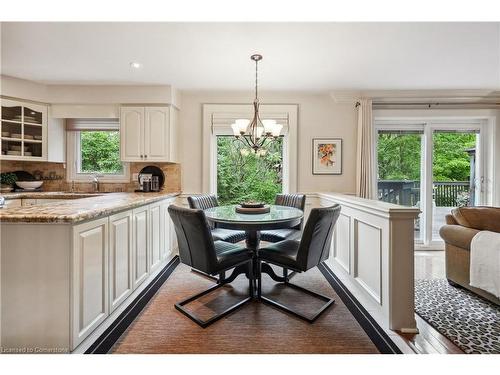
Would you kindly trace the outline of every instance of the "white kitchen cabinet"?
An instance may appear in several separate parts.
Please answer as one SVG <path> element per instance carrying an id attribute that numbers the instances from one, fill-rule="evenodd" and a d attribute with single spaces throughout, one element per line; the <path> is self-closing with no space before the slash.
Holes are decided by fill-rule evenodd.
<path id="1" fill-rule="evenodd" d="M 144 153 L 144 117 L 145 111 L 144 107 L 122 107 L 120 113 L 120 139 L 121 161 L 143 161 Z"/>
<path id="2" fill-rule="evenodd" d="M 170 161 L 169 148 L 170 144 L 169 137 L 169 107 L 145 107 L 145 114 L 144 145 L 145 151 L 144 158 L 149 161 Z"/>
<path id="3" fill-rule="evenodd" d="M 71 347 L 74 348 L 86 338 L 109 314 L 108 285 L 108 217 L 77 225 L 73 227 L 72 272 L 72 334 Z"/>
<path id="4" fill-rule="evenodd" d="M 177 236 L 176 234 L 174 225 L 172 220 L 168 214 L 167 212 L 168 222 L 168 224 L 169 240 L 168 246 L 169 250 L 169 254 L 170 253 L 176 250 L 178 246 L 177 240 Z"/>
<path id="5" fill-rule="evenodd" d="M 36 104 L 28 102 L 10 100 L 2 98 L 0 116 L 1 120 L 0 125 L 1 130 L 0 145 L 1 151 L 0 160 L 22 160 L 47 161 L 47 115 L 48 109 L 46 105 Z"/>
<path id="6" fill-rule="evenodd" d="M 49 114 L 47 130 L 47 161 L 49 162 L 66 163 L 66 138 L 65 119 L 59 118 L 53 118 L 50 116 L 51 112 L 49 107 Z"/>
<path id="7" fill-rule="evenodd" d="M 135 161 L 144 162 L 150 161 L 171 162 L 177 162 L 177 138 L 176 124 L 172 122 L 176 120 L 176 116 L 171 114 L 176 110 L 167 107 L 157 106 L 155 107 L 121 107 L 120 124 L 121 154 L 121 160 L 129 162 Z"/>
<path id="8" fill-rule="evenodd" d="M 149 256 L 148 252 L 149 244 L 149 219 L 148 206 L 144 206 L 133 210 L 133 281 L 134 289 L 142 283 L 148 277 L 148 261 Z"/>
<path id="9" fill-rule="evenodd" d="M 171 107 L 170 114 L 170 118 L 169 149 L 169 162 L 179 163 L 178 143 L 179 144 L 178 136 L 179 138 L 178 129 L 178 111 L 175 107 Z"/>
<path id="10" fill-rule="evenodd" d="M 158 203 L 154 203 L 149 206 L 149 271 L 153 272 L 157 269 L 160 264 L 161 260 L 161 249 L 163 245 L 162 232 L 162 227 L 161 206 L 159 202 Z"/>
<path id="11" fill-rule="evenodd" d="M 165 260 L 171 253 L 173 249 L 172 249 L 170 240 L 171 238 L 170 230 L 171 224 L 171 220 L 168 211 L 168 206 L 171 204 L 163 201 L 160 206 L 161 221 L 162 233 L 162 242 L 160 250 L 160 256 L 161 260 Z"/>
<path id="12" fill-rule="evenodd" d="M 126 211 L 109 217 L 109 287 L 110 313 L 114 311 L 132 292 L 134 287 L 133 280 L 133 236 L 132 211 Z"/>
<path id="13" fill-rule="evenodd" d="M 24 348 L 61 348 L 80 353 L 88 349 L 153 280 L 172 257 L 175 249 L 175 235 L 167 209 L 176 199 L 168 198 L 160 201 L 85 222 L 73 224 L 51 223 L 0 223 L 1 238 L 2 278 L 0 301 L 2 307 L 0 340 L 3 347 Z"/>

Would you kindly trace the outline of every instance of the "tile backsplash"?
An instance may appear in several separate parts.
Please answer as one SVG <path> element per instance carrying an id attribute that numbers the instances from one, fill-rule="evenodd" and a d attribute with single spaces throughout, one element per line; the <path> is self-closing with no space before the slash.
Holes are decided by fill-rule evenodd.
<path id="1" fill-rule="evenodd" d="M 10 161 L 2 160 L 0 163 L 0 172 L 2 173 L 20 170 L 26 171 L 32 174 L 36 171 L 41 171 L 44 178 L 44 183 L 42 189 L 45 191 L 70 191 L 73 183 L 66 181 L 66 165 L 63 163 L 41 162 L 21 161 Z M 132 181 L 132 177 L 134 173 L 139 173 L 141 169 L 148 165 L 153 165 L 158 167 L 165 173 L 165 182 L 163 190 L 167 192 L 176 192 L 181 191 L 181 174 L 180 164 L 172 163 L 130 163 L 130 175 L 131 181 L 128 183 L 100 183 L 100 191 L 107 192 L 132 192 L 138 188 L 138 181 Z M 74 190 L 80 192 L 88 192 L 93 190 L 93 184 L 89 181 L 88 183 L 82 182 L 74 182 Z M 51 175 L 60 176 L 60 179 L 53 179 L 45 180 Z"/>

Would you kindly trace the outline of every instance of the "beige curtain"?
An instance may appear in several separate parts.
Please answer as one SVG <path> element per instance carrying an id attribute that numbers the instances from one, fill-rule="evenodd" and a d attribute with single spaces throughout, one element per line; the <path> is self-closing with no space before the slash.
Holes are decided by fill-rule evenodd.
<path id="1" fill-rule="evenodd" d="M 373 153 L 372 149 L 373 145 L 372 103 L 372 99 L 360 99 L 358 107 L 357 146 L 357 158 L 356 181 L 356 195 L 360 197 L 371 199 L 374 198 L 373 189 L 373 180 L 374 176 L 373 165 Z"/>

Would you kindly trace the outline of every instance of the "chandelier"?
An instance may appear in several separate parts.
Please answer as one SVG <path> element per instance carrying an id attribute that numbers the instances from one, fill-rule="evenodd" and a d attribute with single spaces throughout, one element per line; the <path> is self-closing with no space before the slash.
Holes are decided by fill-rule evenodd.
<path id="1" fill-rule="evenodd" d="M 241 141 L 244 145 L 249 147 L 253 153 L 265 154 L 263 147 L 268 145 L 279 138 L 283 125 L 279 124 L 274 120 L 270 119 L 261 120 L 259 114 L 258 83 L 258 62 L 262 60 L 262 56 L 258 54 L 254 54 L 249 58 L 255 62 L 255 98 L 253 102 L 254 111 L 253 118 L 251 121 L 247 119 L 238 119 L 231 125 L 235 138 Z"/>

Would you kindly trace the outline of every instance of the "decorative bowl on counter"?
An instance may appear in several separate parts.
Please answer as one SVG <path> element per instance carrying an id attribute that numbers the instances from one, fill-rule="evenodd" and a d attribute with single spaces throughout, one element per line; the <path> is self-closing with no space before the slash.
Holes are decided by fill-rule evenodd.
<path id="1" fill-rule="evenodd" d="M 43 185 L 43 181 L 16 181 L 16 185 L 23 189 L 28 190 L 33 190 L 38 188 Z"/>

